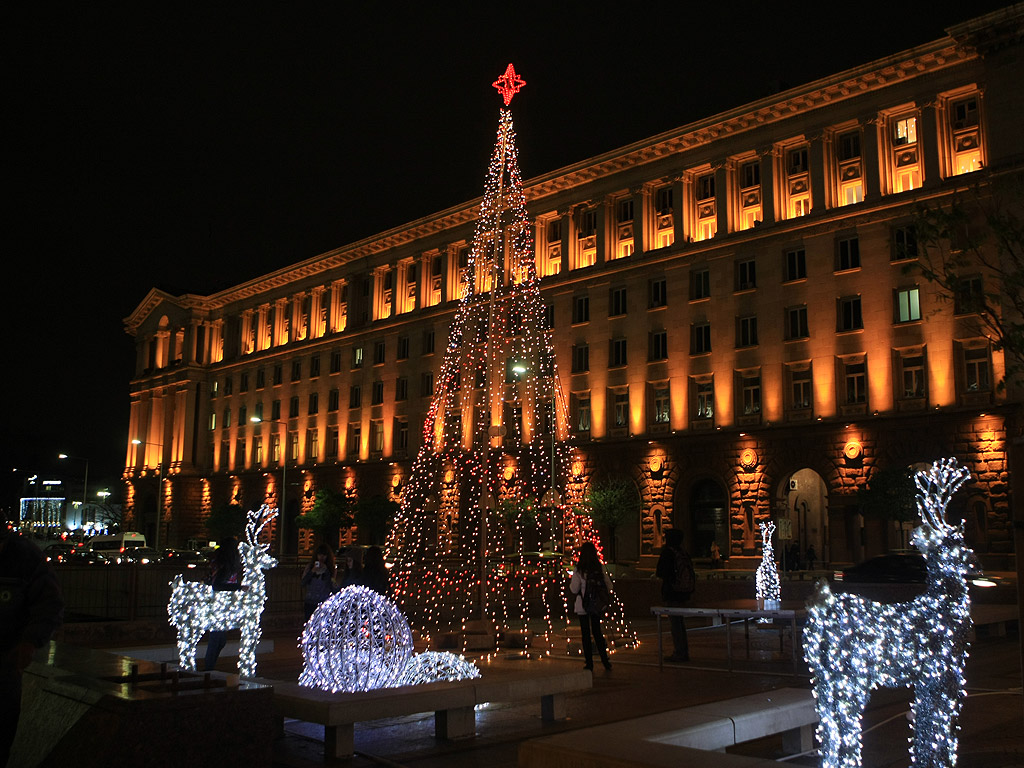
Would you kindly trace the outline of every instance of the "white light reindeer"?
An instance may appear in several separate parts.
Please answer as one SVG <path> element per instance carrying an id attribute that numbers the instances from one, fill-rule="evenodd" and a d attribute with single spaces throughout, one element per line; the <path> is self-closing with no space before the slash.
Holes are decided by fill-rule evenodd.
<path id="1" fill-rule="evenodd" d="M 962 527 L 949 525 L 945 518 L 947 504 L 955 492 L 969 479 L 969 471 L 957 466 L 955 459 L 943 459 L 915 475 L 922 525 L 914 531 L 913 543 L 926 556 L 926 592 L 910 602 L 883 605 L 852 594 L 834 595 L 823 582 L 809 605 L 808 624 L 805 633 L 805 657 L 814 676 L 814 693 L 820 722 L 817 730 L 823 766 L 849 768 L 861 765 L 861 719 L 870 691 L 877 686 L 914 686 L 912 757 L 913 765 L 931 768 L 955 765 L 957 748 L 956 721 L 964 695 L 964 670 L 968 634 L 971 628 L 968 589 L 965 576 L 972 567 L 972 551 L 965 547 Z"/>
<path id="2" fill-rule="evenodd" d="M 241 591 L 214 591 L 212 586 L 196 582 L 185 582 L 179 573 L 171 583 L 172 593 L 168 608 L 170 623 L 177 628 L 179 659 L 182 668 L 194 670 L 197 645 L 203 634 L 211 630 L 241 629 L 241 644 L 238 663 L 239 675 L 253 677 L 256 667 L 255 650 L 261 635 L 261 616 L 266 599 L 266 592 L 264 571 L 277 565 L 277 560 L 268 554 L 269 543 L 259 543 L 259 537 L 265 525 L 277 516 L 278 511 L 265 505 L 258 510 L 247 512 L 246 541 L 238 543 L 243 569 Z"/>

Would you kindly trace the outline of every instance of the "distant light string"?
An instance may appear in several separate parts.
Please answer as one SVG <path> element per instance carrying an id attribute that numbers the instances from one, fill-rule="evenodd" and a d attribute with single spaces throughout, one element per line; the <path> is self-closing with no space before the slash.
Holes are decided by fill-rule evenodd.
<path id="1" fill-rule="evenodd" d="M 925 593 L 906 603 L 880 604 L 852 594 L 833 594 L 824 581 L 809 604 L 808 623 L 804 633 L 804 654 L 812 673 L 819 724 L 817 730 L 823 768 L 858 768 L 861 764 L 861 718 L 871 690 L 877 687 L 913 686 L 911 760 L 915 766 L 955 766 L 958 743 L 957 720 L 965 694 L 964 670 L 971 627 L 970 604 L 966 576 L 971 569 L 972 551 L 965 546 L 962 526 L 953 526 L 946 521 L 947 506 L 954 493 L 969 479 L 969 472 L 953 459 L 943 459 L 915 474 L 918 508 L 923 524 L 914 531 L 912 542 L 925 555 L 927 575 Z"/>

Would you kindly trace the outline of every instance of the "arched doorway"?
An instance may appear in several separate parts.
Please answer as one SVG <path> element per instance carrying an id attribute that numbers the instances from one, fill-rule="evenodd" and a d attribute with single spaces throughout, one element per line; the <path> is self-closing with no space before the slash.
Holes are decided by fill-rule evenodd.
<path id="1" fill-rule="evenodd" d="M 707 478 L 697 482 L 692 488 L 689 506 L 691 516 L 692 532 L 686 547 L 693 557 L 709 557 L 712 542 L 717 542 L 723 558 L 727 558 L 730 553 L 730 526 L 728 496 L 723 486 L 715 480 Z M 677 519 L 677 526 L 682 527 Z"/>
<path id="2" fill-rule="evenodd" d="M 817 566 L 833 559 L 834 543 L 830 538 L 828 493 L 826 484 L 818 473 L 809 468 L 803 468 L 793 473 L 785 480 L 780 488 L 778 510 L 780 518 L 788 518 L 791 539 L 780 541 L 779 547 L 788 549 L 795 543 L 799 550 L 801 563 L 807 568 L 807 550 L 812 548 Z M 779 525 L 780 529 L 784 529 L 786 525 Z"/>

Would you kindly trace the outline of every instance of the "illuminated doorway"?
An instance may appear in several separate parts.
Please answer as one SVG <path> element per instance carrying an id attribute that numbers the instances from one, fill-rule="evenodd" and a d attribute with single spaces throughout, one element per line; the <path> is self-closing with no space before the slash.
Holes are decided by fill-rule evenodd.
<path id="1" fill-rule="evenodd" d="M 787 568 L 792 561 L 791 548 L 795 543 L 799 551 L 801 567 L 811 567 L 807 551 L 812 550 L 816 567 L 820 567 L 832 559 L 833 542 L 829 539 L 829 511 L 827 487 L 820 475 L 810 468 L 803 468 L 792 474 L 781 486 L 779 512 L 782 518 L 788 517 L 791 539 L 780 541 L 779 549 L 786 548 Z M 784 558 L 780 551 L 780 561 Z M 780 530 L 786 526 L 780 525 Z"/>

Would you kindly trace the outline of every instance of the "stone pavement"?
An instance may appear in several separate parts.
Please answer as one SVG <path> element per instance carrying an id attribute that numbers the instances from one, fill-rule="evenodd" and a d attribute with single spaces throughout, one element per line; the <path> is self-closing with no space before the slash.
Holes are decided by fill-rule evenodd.
<path id="1" fill-rule="evenodd" d="M 356 757 L 344 763 L 355 768 L 372 765 L 405 766 L 412 768 L 457 768 L 467 767 L 510 768 L 516 765 L 518 745 L 521 741 L 566 730 L 639 717 L 693 705 L 783 687 L 810 687 L 805 668 L 792 674 L 787 637 L 785 650 L 780 654 L 778 632 L 752 628 L 750 658 L 746 659 L 742 624 L 734 626 L 732 639 L 736 655 L 735 672 L 726 672 L 724 629 L 690 629 L 691 663 L 657 666 L 654 620 L 636 620 L 642 647 L 615 652 L 611 672 L 597 669 L 592 690 L 569 696 L 567 721 L 552 723 L 541 722 L 536 702 L 486 707 L 477 713 L 477 738 L 448 743 L 435 741 L 432 713 L 360 724 L 355 729 Z M 969 693 L 961 720 L 960 768 L 999 768 L 1024 765 L 1024 703 L 1021 699 L 1018 636 L 1014 631 L 1008 637 L 980 636 L 973 646 L 967 672 Z M 910 764 L 907 753 L 909 690 L 901 689 L 875 692 L 865 716 L 864 765 L 876 768 L 893 768 Z M 274 766 L 281 768 L 305 768 L 324 765 L 322 749 L 323 727 L 288 720 L 284 737 L 274 744 Z M 295 680 L 301 667 L 301 656 L 292 637 L 277 635 L 273 654 L 260 658 L 259 675 L 265 678 Z M 780 737 L 752 743 L 737 749 L 745 754 L 776 758 L 783 756 Z M 515 666 L 532 663 L 525 655 L 509 651 L 479 663 Z M 815 757 L 790 760 L 789 765 L 818 765 Z M 582 661 L 555 654 L 554 658 L 567 665 L 580 665 Z M 225 658 L 221 666 L 228 671 L 233 661 Z"/>

